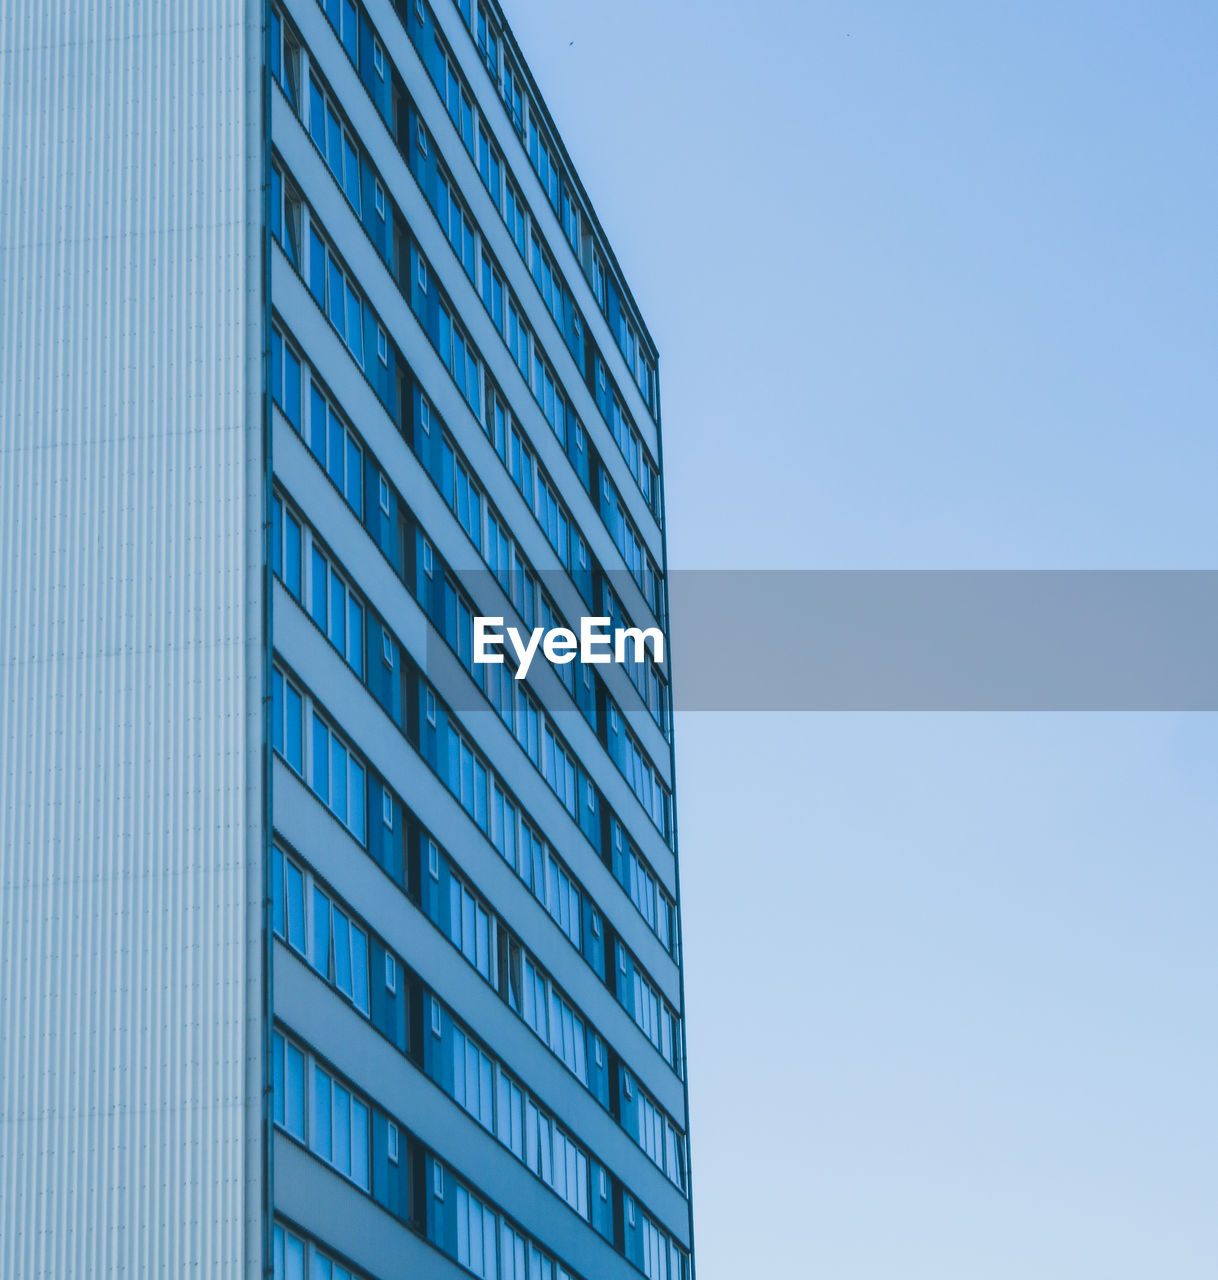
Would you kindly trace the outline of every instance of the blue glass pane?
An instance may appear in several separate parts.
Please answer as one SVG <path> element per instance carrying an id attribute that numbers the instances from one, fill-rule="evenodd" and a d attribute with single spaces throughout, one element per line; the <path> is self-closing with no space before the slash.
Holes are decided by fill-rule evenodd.
<path id="1" fill-rule="evenodd" d="M 301 583 L 300 577 L 301 535 L 300 525 L 290 512 L 285 514 L 284 525 L 284 581 L 287 588 L 295 598 L 299 600 Z"/>
<path id="2" fill-rule="evenodd" d="M 349 347 L 358 365 L 364 366 L 362 310 L 360 300 L 354 289 L 347 285 L 347 322 L 346 339 Z"/>
<path id="3" fill-rule="evenodd" d="M 316 458 L 324 467 L 327 451 L 327 433 L 328 411 L 326 401 L 315 385 L 311 385 L 310 412 L 310 448 Z"/>
<path id="4" fill-rule="evenodd" d="M 310 80 L 310 134 L 324 156 L 326 150 L 325 135 L 325 110 L 324 101 L 316 81 Z"/>
<path id="5" fill-rule="evenodd" d="M 340 991 L 349 996 L 352 994 L 350 957 L 351 951 L 350 927 L 347 916 L 335 907 L 332 917 L 335 967 L 334 980 Z"/>
<path id="6" fill-rule="evenodd" d="M 326 726 L 318 717 L 314 716 L 313 723 L 313 770 L 312 787 L 322 800 L 328 802 L 329 794 L 329 734 Z"/>
<path id="7" fill-rule="evenodd" d="M 329 417 L 328 446 L 328 456 L 327 469 L 329 474 L 341 491 L 343 487 L 344 476 L 343 471 L 344 466 L 346 433 L 339 419 L 332 412 Z"/>
<path id="8" fill-rule="evenodd" d="M 290 765 L 299 773 L 302 769 L 302 708 L 300 694 L 291 686 L 285 683 L 285 717 L 286 739 L 284 745 L 284 755 Z"/>
<path id="9" fill-rule="evenodd" d="M 346 446 L 345 497 L 357 514 L 362 512 L 361 493 L 362 467 L 361 453 L 358 446 L 348 435 Z"/>
<path id="10" fill-rule="evenodd" d="M 310 1136 L 312 1149 L 328 1161 L 332 1154 L 331 1109 L 331 1081 L 327 1074 L 315 1064 L 313 1072 L 313 1103 L 311 1132 Z"/>
<path id="11" fill-rule="evenodd" d="M 284 1058 L 284 1042 L 281 1036 L 275 1034 L 273 1040 L 273 1114 L 275 1122 L 283 1124 L 285 1115 L 285 1081 Z"/>
<path id="12" fill-rule="evenodd" d="M 326 254 L 324 243 L 311 225 L 310 232 L 309 287 L 316 301 L 325 309 L 325 288 Z"/>
<path id="13" fill-rule="evenodd" d="M 368 1111 L 362 1104 L 353 1099 L 351 1106 L 351 1176 L 363 1189 L 368 1190 Z M 350 1276 L 345 1271 L 343 1277 Z M 342 1276 L 335 1279 L 342 1280 Z"/>
<path id="14" fill-rule="evenodd" d="M 271 180 L 271 229 L 273 235 L 281 244 L 283 240 L 282 227 L 282 178 L 277 168 L 272 167 Z"/>
<path id="15" fill-rule="evenodd" d="M 322 631 L 326 631 L 328 567 L 324 558 L 315 546 L 311 558 L 311 615 Z"/>
<path id="16" fill-rule="evenodd" d="M 285 1280 L 305 1280 L 304 1271 L 304 1242 L 299 1238 L 288 1234 L 286 1238 L 285 1259 Z"/>
<path id="17" fill-rule="evenodd" d="M 342 181 L 348 198 L 358 213 L 361 209 L 360 188 L 360 170 L 358 156 L 348 137 L 344 134 L 343 141 L 343 170 Z"/>
<path id="18" fill-rule="evenodd" d="M 364 768 L 352 757 L 349 761 L 349 784 L 350 790 L 348 816 L 348 826 L 361 844 L 365 843 L 366 835 L 366 797 L 365 793 L 366 781 Z"/>
<path id="19" fill-rule="evenodd" d="M 344 586 L 338 579 L 331 577 L 330 587 L 329 636 L 336 647 L 345 657 L 346 651 L 346 592 Z"/>
<path id="20" fill-rule="evenodd" d="M 286 1047 L 286 1125 L 289 1131 L 301 1140 L 304 1136 L 304 1061 L 303 1054 L 289 1043 Z"/>
<path id="21" fill-rule="evenodd" d="M 345 748 L 336 738 L 330 737 L 330 760 L 331 788 L 330 803 L 333 810 L 344 823 L 347 821 L 347 756 Z"/>
<path id="22" fill-rule="evenodd" d="M 354 597 L 348 596 L 348 660 L 358 676 L 363 674 L 363 610 Z"/>
<path id="23" fill-rule="evenodd" d="M 281 79 L 281 54 L 280 50 L 281 38 L 281 21 L 278 14 L 272 11 L 271 17 L 270 56 L 270 66 L 272 77 L 277 81 Z"/>
<path id="24" fill-rule="evenodd" d="M 299 360 L 288 347 L 284 353 L 284 393 L 283 410 L 294 428 L 299 434 L 300 428 L 301 384 L 301 369 Z"/>
<path id="25" fill-rule="evenodd" d="M 334 258 L 328 260 L 329 317 L 341 336 L 345 336 L 345 315 L 344 311 L 345 293 L 345 282 L 342 272 Z"/>
<path id="26" fill-rule="evenodd" d="M 273 906 L 273 931 L 280 936 L 284 936 L 285 930 L 283 889 L 284 859 L 279 848 L 273 848 L 272 892 Z"/>
<path id="27" fill-rule="evenodd" d="M 325 977 L 330 977 L 330 900 L 314 885 L 312 914 L 313 918 L 313 947 L 311 961 L 314 968 Z"/>
<path id="28" fill-rule="evenodd" d="M 341 182 L 342 172 L 342 130 L 338 120 L 328 103 L 325 110 L 326 116 L 326 144 L 324 149 L 329 166 Z"/>
<path id="29" fill-rule="evenodd" d="M 282 365 L 283 343 L 278 331 L 273 329 L 271 343 L 271 381 L 272 397 L 275 402 L 282 403 Z"/>
<path id="30" fill-rule="evenodd" d="M 289 943 L 302 953 L 306 947 L 305 927 L 304 882 L 301 870 L 288 862 L 287 867 L 287 909 L 286 914 L 287 936 Z"/>

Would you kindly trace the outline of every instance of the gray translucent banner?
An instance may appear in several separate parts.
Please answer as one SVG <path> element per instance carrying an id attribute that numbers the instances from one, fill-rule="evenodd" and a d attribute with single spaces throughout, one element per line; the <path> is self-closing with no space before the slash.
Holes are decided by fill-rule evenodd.
<path id="1" fill-rule="evenodd" d="M 676 571 L 669 581 L 675 709 L 679 710 L 1181 711 L 1218 709 L 1218 571 Z"/>
<path id="2" fill-rule="evenodd" d="M 675 711 L 929 711 L 1218 711 L 1218 571 L 688 571 L 672 571 L 669 580 L 670 627 L 663 669 L 671 678 Z M 430 631 L 424 665 L 450 706 L 473 709 L 488 705 L 448 643 Z M 509 598 L 509 586 L 481 568 L 458 574 L 478 612 L 524 628 Z M 586 609 L 566 573 L 542 573 L 539 585 L 563 623 L 577 632 Z M 643 593 L 622 571 L 608 576 L 630 624 L 649 624 Z M 620 706 L 631 714 L 636 700 L 622 671 L 598 666 Z M 559 675 L 539 653 L 528 683 L 545 693 Z"/>

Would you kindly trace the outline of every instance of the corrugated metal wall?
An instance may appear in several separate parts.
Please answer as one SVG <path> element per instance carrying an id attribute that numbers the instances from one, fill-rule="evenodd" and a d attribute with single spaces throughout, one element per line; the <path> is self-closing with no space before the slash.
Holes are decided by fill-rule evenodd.
<path id="1" fill-rule="evenodd" d="M 259 182 L 261 4 L 249 1 L 5 0 L 0 6 L 0 1128 L 0 1273 L 5 1277 L 240 1275 L 260 1263 L 261 951 L 256 934 L 261 888 L 261 499 Z"/>

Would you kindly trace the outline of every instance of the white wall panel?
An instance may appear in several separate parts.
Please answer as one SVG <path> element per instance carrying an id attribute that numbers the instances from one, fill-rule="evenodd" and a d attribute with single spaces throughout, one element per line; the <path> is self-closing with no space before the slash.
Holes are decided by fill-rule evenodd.
<path id="1" fill-rule="evenodd" d="M 5 1277 L 244 1275 L 260 1264 L 261 952 L 256 932 L 261 894 L 261 492 L 259 160 L 261 3 L 246 1 L 4 0 L 0 15 L 0 755 L 0 1268 Z"/>

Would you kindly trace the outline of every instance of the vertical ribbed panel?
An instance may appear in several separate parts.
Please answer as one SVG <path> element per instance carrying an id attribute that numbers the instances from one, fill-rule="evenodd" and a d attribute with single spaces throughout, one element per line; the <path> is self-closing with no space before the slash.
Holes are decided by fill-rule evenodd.
<path id="1" fill-rule="evenodd" d="M 251 963 L 251 870 L 259 856 L 258 666 L 257 485 L 261 443 L 251 301 L 260 286 L 249 179 L 258 102 L 249 68 L 259 55 L 246 1 L 4 0 L 0 13 L 0 801 L 0 1276 L 238 1276 L 258 1254 L 245 1188 L 260 1168 L 248 1141 L 261 1049 L 247 1019 L 261 980 Z"/>

